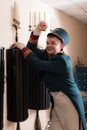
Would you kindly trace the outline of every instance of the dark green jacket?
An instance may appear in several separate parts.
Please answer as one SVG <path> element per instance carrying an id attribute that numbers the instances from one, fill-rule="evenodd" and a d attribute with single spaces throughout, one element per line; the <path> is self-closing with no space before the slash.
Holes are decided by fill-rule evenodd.
<path id="1" fill-rule="evenodd" d="M 46 87 L 51 91 L 57 92 L 55 91 L 61 91 L 67 95 L 69 97 L 76 108 L 78 112 L 81 119 L 82 119 L 84 130 L 87 130 L 86 125 L 86 121 L 84 111 L 84 107 L 81 95 L 79 90 L 75 82 L 73 77 L 72 66 L 71 60 L 69 56 L 64 54 L 62 54 L 60 53 L 53 56 L 52 57 L 49 61 L 48 58 L 48 56 L 46 50 L 41 50 L 37 48 L 35 44 L 32 45 L 32 44 L 28 42 L 27 47 L 31 49 L 33 52 L 29 54 L 26 58 L 29 62 L 34 68 L 39 70 L 41 73 L 41 75 L 40 76 L 42 81 L 45 82 Z"/>

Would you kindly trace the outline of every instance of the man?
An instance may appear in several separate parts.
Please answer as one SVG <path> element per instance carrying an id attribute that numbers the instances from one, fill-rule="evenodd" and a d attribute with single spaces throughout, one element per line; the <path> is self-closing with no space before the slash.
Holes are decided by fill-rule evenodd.
<path id="1" fill-rule="evenodd" d="M 42 31 L 46 30 L 47 26 L 47 24 L 43 21 L 41 21 L 36 27 L 34 31 L 31 33 L 30 38 L 26 47 L 25 46 L 24 44 L 17 42 L 15 43 L 11 46 L 12 48 L 17 47 L 21 49 L 23 55 L 28 62 L 36 69 L 37 69 L 42 72 L 40 76 L 41 76 L 41 81 L 45 83 L 45 86 L 49 89 L 50 93 L 53 98 L 54 106 L 52 110 L 51 123 L 49 130 L 87 130 L 86 126 L 86 122 L 84 112 L 84 108 L 82 98 L 79 90 L 76 85 L 73 77 L 72 66 L 71 60 L 69 56 L 64 53 L 64 47 L 68 44 L 69 40 L 69 35 L 65 29 L 61 28 L 57 28 L 47 35 L 46 45 L 46 49 L 45 50 L 41 50 L 37 47 L 38 41 L 41 31 Z"/>

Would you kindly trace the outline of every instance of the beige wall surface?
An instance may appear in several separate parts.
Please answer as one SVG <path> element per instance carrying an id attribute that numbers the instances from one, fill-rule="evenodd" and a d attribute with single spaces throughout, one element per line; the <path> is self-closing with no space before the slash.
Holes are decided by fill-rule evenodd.
<path id="1" fill-rule="evenodd" d="M 77 62 L 78 57 L 80 58 L 82 62 L 87 63 L 87 29 L 83 24 L 69 16 L 68 16 L 63 13 L 58 11 L 59 10 L 54 9 L 43 3 L 39 0 L 21 0 L 15 0 L 18 5 L 19 9 L 20 28 L 19 30 L 18 28 L 18 35 L 19 41 L 24 43 L 26 44 L 28 40 L 30 34 L 29 29 L 29 12 L 36 12 L 38 15 L 39 11 L 42 15 L 45 11 L 46 15 L 46 21 L 48 25 L 48 29 L 44 32 L 43 31 L 39 40 L 39 45 L 43 46 L 44 49 L 45 47 L 45 42 L 47 33 L 50 31 L 50 27 L 52 29 L 56 27 L 62 27 L 66 29 L 69 32 L 70 36 L 70 40 L 69 44 L 65 48 L 65 52 L 71 56 L 72 62 L 74 66 Z M 0 45 L 1 47 L 5 47 L 5 50 L 10 47 L 11 44 L 14 43 L 15 35 L 15 30 L 12 26 L 12 19 L 13 13 L 12 9 L 14 4 L 14 0 L 10 0 L 6 1 L 7 0 L 1 0 L 0 9 L 0 17 L 1 15 L 0 22 Z M 6 93 L 6 83 L 5 81 L 4 100 L 4 130 L 16 130 L 16 123 L 11 122 L 7 120 L 7 107 L 6 102 L 7 98 Z M 21 130 L 34 130 L 35 111 L 33 110 L 29 110 L 29 116 L 27 120 L 23 122 L 21 122 Z M 46 123 L 49 119 L 49 110 L 40 111 L 40 117 L 42 126 L 42 130 L 45 130 L 45 127 Z M 44 18 L 40 19 L 43 20 L 43 19 Z M 5 60 L 6 62 L 6 59 Z"/>
<path id="2" fill-rule="evenodd" d="M 64 14 L 60 12 L 58 12 L 57 15 L 58 16 L 62 27 L 64 27 L 69 32 L 70 36 L 70 41 L 68 45 L 65 50 L 67 50 L 68 54 L 70 55 L 72 59 L 73 65 L 75 65 L 78 59 L 78 57 L 79 57 L 81 61 L 85 64 L 87 64 L 87 51 L 86 53 L 87 47 L 87 35 L 86 37 L 87 33 L 87 27 L 78 21 L 71 17 L 67 16 Z"/>

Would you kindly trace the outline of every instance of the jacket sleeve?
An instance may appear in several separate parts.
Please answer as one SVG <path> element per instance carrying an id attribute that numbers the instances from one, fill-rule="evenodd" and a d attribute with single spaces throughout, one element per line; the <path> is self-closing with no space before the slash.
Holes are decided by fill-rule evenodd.
<path id="1" fill-rule="evenodd" d="M 43 57 L 44 49 L 42 49 L 38 48 L 38 40 L 40 36 L 38 35 L 34 35 L 33 32 L 30 34 L 30 37 L 27 44 L 27 47 L 33 51 L 33 52 L 37 54 L 38 57 L 41 58 Z"/>

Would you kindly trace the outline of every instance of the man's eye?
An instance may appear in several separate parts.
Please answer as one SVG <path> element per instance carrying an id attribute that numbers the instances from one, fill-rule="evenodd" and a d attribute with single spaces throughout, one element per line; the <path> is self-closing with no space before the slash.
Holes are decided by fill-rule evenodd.
<path id="1" fill-rule="evenodd" d="M 46 42 L 47 45 L 50 43 Z"/>

